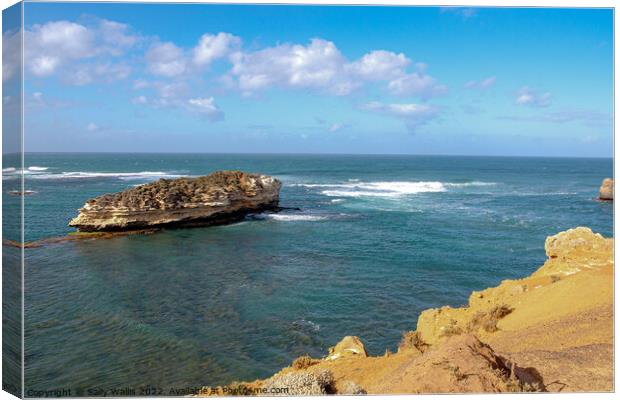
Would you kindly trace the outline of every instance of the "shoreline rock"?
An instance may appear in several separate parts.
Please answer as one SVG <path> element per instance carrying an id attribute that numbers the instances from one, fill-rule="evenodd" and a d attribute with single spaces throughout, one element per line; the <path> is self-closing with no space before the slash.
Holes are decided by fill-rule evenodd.
<path id="1" fill-rule="evenodd" d="M 278 211 L 280 181 L 270 176 L 236 171 L 219 171 L 206 176 L 195 178 L 163 179 L 117 193 L 104 195 L 88 200 L 80 210 L 78 216 L 70 221 L 69 226 L 74 227 L 81 232 L 103 232 L 124 231 L 157 228 L 195 227 L 225 224 L 242 220 L 247 214 L 268 211 Z"/>
<path id="2" fill-rule="evenodd" d="M 614 193 L 614 180 L 611 178 L 605 178 L 602 183 L 599 190 L 599 195 L 598 199 L 600 200 L 607 201 L 613 201 Z"/>
<path id="3" fill-rule="evenodd" d="M 385 394 L 512 392 L 608 392 L 613 390 L 613 277 L 614 273 L 613 240 L 594 233 L 589 228 L 577 227 L 547 238 L 545 248 L 548 259 L 538 270 L 523 279 L 505 280 L 500 285 L 471 294 L 468 306 L 458 308 L 446 307 L 425 310 L 419 315 L 416 330 L 405 333 L 396 353 L 388 351 L 382 356 L 366 355 L 362 339 L 348 336 L 330 350 L 325 358 L 317 360 L 304 355 L 268 379 L 238 384 L 248 394 L 287 395 L 287 393 L 267 393 L 262 390 L 272 387 L 274 382 L 281 383 L 293 382 L 291 389 L 295 394 L 341 394 L 354 393 Z M 205 396 L 219 394 L 226 389 L 205 387 L 196 395 Z M 331 377 L 317 386 L 315 376 Z"/>

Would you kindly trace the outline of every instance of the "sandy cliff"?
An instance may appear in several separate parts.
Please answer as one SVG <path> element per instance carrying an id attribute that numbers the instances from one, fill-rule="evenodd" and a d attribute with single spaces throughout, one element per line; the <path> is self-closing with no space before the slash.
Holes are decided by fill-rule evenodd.
<path id="1" fill-rule="evenodd" d="M 469 306 L 461 308 L 444 307 L 424 311 L 419 317 L 416 330 L 405 333 L 397 352 L 376 356 L 368 356 L 361 340 L 355 337 L 348 337 L 331 349 L 325 358 L 319 360 L 304 356 L 269 379 L 222 388 L 205 388 L 201 394 L 313 394 L 329 393 L 350 394 L 363 393 L 374 394 L 547 391 L 613 391 L 613 241 L 580 227 L 549 237 L 544 245 L 548 259 L 535 273 L 523 279 L 503 281 L 499 286 L 470 294 Z"/>

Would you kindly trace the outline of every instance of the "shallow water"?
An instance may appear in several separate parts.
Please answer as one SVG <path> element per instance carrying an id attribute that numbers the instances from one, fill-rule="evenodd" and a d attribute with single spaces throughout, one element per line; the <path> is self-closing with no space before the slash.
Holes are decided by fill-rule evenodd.
<path id="1" fill-rule="evenodd" d="M 395 348 L 403 331 L 414 329 L 420 311 L 429 307 L 466 304 L 469 293 L 534 271 L 545 259 L 543 246 L 546 236 L 583 224 L 607 236 L 612 236 L 612 204 L 594 201 L 601 179 L 612 174 L 612 159 L 593 159 L 391 156 L 97 154 L 28 154 L 26 189 L 37 192 L 26 197 L 26 241 L 68 234 L 67 224 L 87 198 L 165 177 L 204 175 L 218 169 L 239 169 L 270 174 L 282 180 L 281 205 L 302 209 L 274 215 L 258 215 L 229 226 L 166 231 L 153 235 L 63 243 L 26 250 L 26 359 L 26 390 L 65 387 L 76 389 L 157 386 L 167 394 L 170 388 L 219 384 L 268 376 L 305 352 L 318 357 L 345 335 L 360 335 L 371 354 Z M 12 171 L 4 171 L 3 179 L 12 180 Z"/>

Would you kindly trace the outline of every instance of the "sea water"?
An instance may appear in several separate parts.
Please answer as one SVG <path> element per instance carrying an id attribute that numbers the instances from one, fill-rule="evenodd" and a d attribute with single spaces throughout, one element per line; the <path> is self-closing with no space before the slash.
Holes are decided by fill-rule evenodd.
<path id="1" fill-rule="evenodd" d="M 501 280 L 527 276 L 545 261 L 544 238 L 575 226 L 587 226 L 606 236 L 612 236 L 613 205 L 595 200 L 601 180 L 612 175 L 612 159 L 324 155 L 100 154 L 25 154 L 25 189 L 34 192 L 25 197 L 26 241 L 62 236 L 73 230 L 66 225 L 87 199 L 163 178 L 205 175 L 216 170 L 233 169 L 268 174 L 282 180 L 281 205 L 300 209 L 255 216 L 228 226 L 170 230 L 154 234 L 60 243 L 25 249 L 25 390 L 68 388 L 88 394 L 94 390 L 156 388 L 166 395 L 173 389 L 268 377 L 304 353 L 319 358 L 345 335 L 359 335 L 372 355 L 395 349 L 403 332 L 415 329 L 419 313 L 429 307 L 465 305 L 471 291 L 497 285 Z M 15 179 L 15 171 L 5 170 L 3 180 Z"/>

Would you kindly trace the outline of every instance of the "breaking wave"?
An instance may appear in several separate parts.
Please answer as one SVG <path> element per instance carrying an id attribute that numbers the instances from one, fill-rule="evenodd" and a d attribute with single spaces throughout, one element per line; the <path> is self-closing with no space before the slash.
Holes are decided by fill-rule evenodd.
<path id="1" fill-rule="evenodd" d="M 292 185 L 297 186 L 311 188 L 322 188 L 321 194 L 331 197 L 398 197 L 422 193 L 445 192 L 450 188 L 459 188 L 479 186 L 492 186 L 497 184 L 493 182 L 485 182 L 477 181 L 462 183 L 447 183 L 436 181 L 396 181 L 362 182 L 354 180 L 350 180 L 346 183 L 338 183 L 330 184 L 300 183 Z"/>
<path id="2" fill-rule="evenodd" d="M 126 172 L 86 172 L 79 171 L 75 172 L 47 173 L 40 173 L 29 176 L 29 179 L 50 180 L 63 180 L 86 179 L 93 179 L 104 178 L 126 180 L 153 180 L 163 178 L 177 178 L 185 176 L 168 172 L 156 171 Z"/>
<path id="3" fill-rule="evenodd" d="M 313 215 L 301 214 L 264 214 L 259 217 L 259 219 L 269 219 L 279 221 L 321 221 L 326 220 L 329 218 L 326 216 Z"/>

